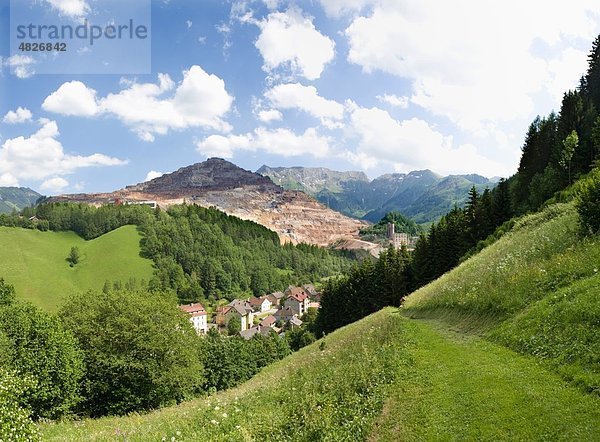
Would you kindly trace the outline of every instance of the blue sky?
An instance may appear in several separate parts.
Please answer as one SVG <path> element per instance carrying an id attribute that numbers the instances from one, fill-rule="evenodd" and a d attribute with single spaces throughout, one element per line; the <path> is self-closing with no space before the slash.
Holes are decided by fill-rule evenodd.
<path id="1" fill-rule="evenodd" d="M 594 1 L 583 0 L 570 2 L 473 1 L 329 0 L 295 1 L 151 0 L 151 70 L 148 74 L 128 73 L 125 61 L 141 54 L 124 46 L 109 66 L 113 73 L 77 74 L 83 66 L 100 71 L 91 63 L 104 58 L 98 45 L 71 52 L 75 65 L 62 64 L 62 74 L 43 74 L 46 65 L 32 53 L 10 52 L 10 0 L 0 0 L 0 57 L 0 185 L 29 186 L 45 194 L 108 191 L 218 155 L 252 171 L 264 164 L 274 166 L 322 166 L 340 170 L 363 170 L 370 176 L 428 168 L 440 173 L 478 173 L 488 176 L 507 176 L 515 172 L 525 131 L 532 118 L 559 108 L 562 93 L 575 86 L 586 69 L 586 55 L 600 28 L 600 16 Z M 43 16 L 76 24 L 97 19 L 115 4 L 106 0 L 13 0 L 31 4 L 32 20 Z M 109 11 L 123 18 L 131 11 Z"/>

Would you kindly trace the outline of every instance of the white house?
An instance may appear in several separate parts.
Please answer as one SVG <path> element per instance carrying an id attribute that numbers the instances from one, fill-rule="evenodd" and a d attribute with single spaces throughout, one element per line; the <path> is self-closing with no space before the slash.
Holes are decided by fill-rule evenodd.
<path id="1" fill-rule="evenodd" d="M 287 297 L 284 302 L 284 306 L 289 307 L 299 316 L 301 316 L 305 314 L 308 308 L 309 302 L 310 302 L 308 294 L 302 288 L 298 287 L 290 287 L 286 292 Z"/>
<path id="2" fill-rule="evenodd" d="M 232 317 L 239 317 L 241 325 L 241 330 L 246 330 L 252 327 L 254 318 L 253 309 L 249 302 L 236 299 L 226 306 L 222 306 L 217 309 L 216 322 L 218 326 L 227 326 L 227 325 Z"/>
<path id="3" fill-rule="evenodd" d="M 269 311 L 272 307 L 272 303 L 270 299 L 266 296 L 263 296 L 259 298 L 255 297 L 250 298 L 249 301 L 248 301 L 253 308 L 255 312 L 258 312 L 263 313 Z"/>
<path id="4" fill-rule="evenodd" d="M 199 303 L 190 303 L 192 304 L 178 306 L 181 310 L 189 315 L 189 319 L 198 334 L 206 334 L 208 330 L 207 317 L 207 313 L 203 305 Z"/>

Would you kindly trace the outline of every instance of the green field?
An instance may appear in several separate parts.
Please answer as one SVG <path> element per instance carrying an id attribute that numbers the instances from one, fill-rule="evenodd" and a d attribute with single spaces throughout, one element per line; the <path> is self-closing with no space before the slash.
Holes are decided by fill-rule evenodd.
<path id="1" fill-rule="evenodd" d="M 45 232 L 16 228 L 0 227 L 0 276 L 15 287 L 18 298 L 29 301 L 38 306 L 50 311 L 55 311 L 68 296 L 75 292 L 90 289 L 101 290 L 106 280 L 127 282 L 131 276 L 139 282 L 142 278 L 147 281 L 151 278 L 153 270 L 151 261 L 140 257 L 140 236 L 135 226 L 125 226 L 88 242 L 71 232 Z M 71 269 L 66 259 L 72 246 L 78 247 L 82 257 L 80 263 Z"/>
<path id="2" fill-rule="evenodd" d="M 351 440 L 600 440 L 600 243 L 598 238 L 583 239 L 577 235 L 577 214 L 572 204 L 560 204 L 519 220 L 514 229 L 494 244 L 438 280 L 410 295 L 401 309 L 388 308 L 337 331 L 266 369 L 243 386 L 149 414 L 42 425 L 43 437 L 49 440 L 200 440 L 223 441 L 282 440 Z"/>

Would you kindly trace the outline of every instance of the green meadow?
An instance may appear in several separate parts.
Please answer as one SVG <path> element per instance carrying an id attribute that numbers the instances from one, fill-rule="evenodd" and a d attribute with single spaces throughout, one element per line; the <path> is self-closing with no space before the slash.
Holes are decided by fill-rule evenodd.
<path id="1" fill-rule="evenodd" d="M 0 276 L 15 287 L 18 297 L 50 311 L 55 311 L 72 293 L 90 289 L 101 290 L 106 280 L 111 282 L 120 280 L 124 283 L 132 277 L 139 281 L 143 279 L 147 281 L 151 278 L 153 270 L 151 261 L 140 257 L 140 235 L 134 226 L 125 226 L 88 242 L 72 232 L 46 232 L 17 228 L 0 227 Z M 81 261 L 72 268 L 66 260 L 72 246 L 77 247 L 81 254 Z"/>

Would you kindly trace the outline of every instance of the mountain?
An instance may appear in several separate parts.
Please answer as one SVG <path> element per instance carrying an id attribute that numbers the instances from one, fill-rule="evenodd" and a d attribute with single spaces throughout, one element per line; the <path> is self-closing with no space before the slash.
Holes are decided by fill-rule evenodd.
<path id="1" fill-rule="evenodd" d="M 367 224 L 348 217 L 326 207 L 303 192 L 285 190 L 265 176 L 245 170 L 227 161 L 217 158 L 211 158 L 204 162 L 185 167 L 147 182 L 136 184 L 111 193 L 66 195 L 53 198 L 49 201 L 68 201 L 92 204 L 121 203 L 156 203 L 163 209 L 175 204 L 190 203 L 206 207 L 215 207 L 231 215 L 260 224 L 278 233 L 283 242 L 303 242 L 324 246 L 343 240 L 358 239 L 358 231 Z"/>
<path id="2" fill-rule="evenodd" d="M 24 208 L 32 206 L 42 195 L 28 188 L 16 187 L 0 187 L 0 213 L 12 213 L 14 210 L 19 211 Z"/>
<path id="3" fill-rule="evenodd" d="M 426 223 L 436 220 L 455 205 L 465 204 L 469 189 L 474 185 L 479 191 L 487 187 L 494 187 L 498 180 L 486 178 L 476 174 L 441 177 L 429 170 L 413 171 L 407 174 L 396 173 L 383 175 L 371 181 L 363 172 L 340 172 L 322 168 L 312 168 L 294 167 L 288 168 L 263 166 L 256 172 L 270 178 L 275 183 L 285 188 L 304 191 L 330 208 L 356 218 L 362 218 L 371 222 L 377 222 L 388 212 L 399 211 L 420 223 Z"/>

